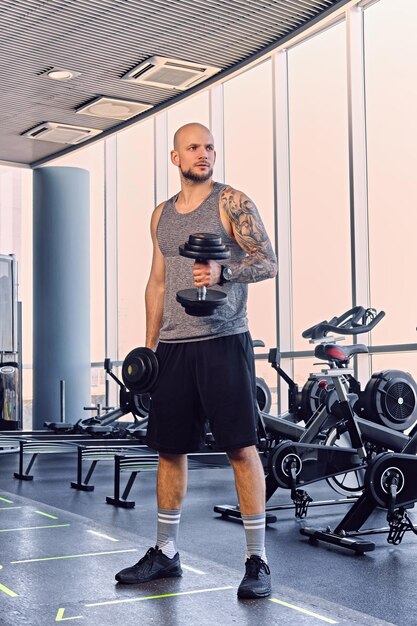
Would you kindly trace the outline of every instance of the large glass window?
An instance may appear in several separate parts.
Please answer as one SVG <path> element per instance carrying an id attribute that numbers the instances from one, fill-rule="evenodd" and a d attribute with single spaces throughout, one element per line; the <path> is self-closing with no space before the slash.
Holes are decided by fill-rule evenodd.
<path id="1" fill-rule="evenodd" d="M 373 354 L 371 358 L 372 366 L 372 373 L 386 370 L 401 370 L 410 373 L 417 382 L 417 360 L 415 352 L 394 352 L 392 353 L 383 353 Z"/>
<path id="2" fill-rule="evenodd" d="M 417 21 L 417 3 L 413 0 L 402 0 L 400 4 L 391 0 L 381 0 L 364 11 L 368 169 L 369 214 L 370 234 L 370 281 L 373 306 L 386 311 L 387 315 L 373 332 L 373 344 L 416 343 L 417 295 L 416 287 L 417 251 L 416 241 L 417 223 L 417 179 L 415 174 L 416 160 L 417 130 L 416 112 L 417 106 L 417 41 L 415 35 L 415 25 Z"/>
<path id="3" fill-rule="evenodd" d="M 349 308 L 351 300 L 350 222 L 349 204 L 347 86 L 345 23 L 340 23 L 297 45 L 288 51 L 290 162 L 291 226 L 294 350 L 305 350 L 310 348 L 300 334 L 304 329 L 323 319 L 337 315 Z"/>
<path id="4" fill-rule="evenodd" d="M 224 83 L 224 130 L 225 152 L 225 181 L 233 187 L 247 194 L 257 206 L 273 246 L 275 242 L 274 195 L 273 190 L 273 126 L 272 103 L 272 74 L 271 61 L 269 60 Z M 249 286 L 248 314 L 251 332 L 254 339 L 262 339 L 268 347 L 276 345 L 276 314 L 275 281 L 268 280 Z"/>
<path id="5" fill-rule="evenodd" d="M 150 119 L 117 135 L 117 170 L 118 244 L 118 357 L 121 361 L 131 349 L 145 343 L 145 289 L 150 270 L 152 258 L 152 245 L 150 233 L 150 220 L 154 205 L 154 153 L 153 120 Z"/>
<path id="6" fill-rule="evenodd" d="M 22 305 L 22 324 L 23 402 L 23 427 L 29 429 L 32 425 L 32 402 L 33 398 L 32 357 L 33 318 L 32 311 L 32 171 L 24 169 L 4 167 L 0 166 L 0 254 L 15 254 L 18 266 L 18 297 Z"/>

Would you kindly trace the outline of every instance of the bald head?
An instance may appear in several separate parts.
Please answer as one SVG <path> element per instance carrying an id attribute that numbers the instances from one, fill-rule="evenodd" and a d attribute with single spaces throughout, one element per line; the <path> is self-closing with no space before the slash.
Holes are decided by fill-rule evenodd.
<path id="1" fill-rule="evenodd" d="M 214 140 L 212 135 L 210 131 L 207 127 L 202 124 L 194 122 L 195 123 L 189 123 L 179 128 L 174 135 L 173 142 L 174 150 L 178 150 L 184 145 L 188 143 L 193 143 L 197 137 L 202 135 L 206 135 L 207 140 L 214 145 Z"/>
<path id="2" fill-rule="evenodd" d="M 216 156 L 213 137 L 209 129 L 205 126 L 199 123 L 188 123 L 177 130 L 174 136 L 174 146 L 171 152 L 171 160 L 173 164 L 179 168 L 182 182 L 186 179 L 195 183 L 203 183 L 211 178 L 213 173 L 213 168 Z"/>

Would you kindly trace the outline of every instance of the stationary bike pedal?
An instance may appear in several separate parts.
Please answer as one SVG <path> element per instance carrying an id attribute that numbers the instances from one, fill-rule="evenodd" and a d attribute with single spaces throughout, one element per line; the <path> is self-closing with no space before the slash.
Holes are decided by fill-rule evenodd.
<path id="1" fill-rule="evenodd" d="M 293 500 L 295 507 L 295 517 L 299 519 L 304 519 L 307 515 L 309 505 L 313 500 L 306 491 L 297 489 Z"/>
<path id="2" fill-rule="evenodd" d="M 389 530 L 387 538 L 387 542 L 394 545 L 398 545 L 401 543 L 406 531 L 410 530 L 416 534 L 417 532 L 408 516 L 404 507 L 401 507 L 392 513 L 387 515 L 387 519 L 389 526 Z"/>

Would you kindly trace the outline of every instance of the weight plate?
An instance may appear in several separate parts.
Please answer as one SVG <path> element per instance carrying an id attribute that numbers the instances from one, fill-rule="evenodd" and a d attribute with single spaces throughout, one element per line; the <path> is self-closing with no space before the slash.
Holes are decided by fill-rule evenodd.
<path id="1" fill-rule="evenodd" d="M 150 392 L 153 388 L 157 380 L 159 371 L 159 364 L 156 354 L 151 350 L 143 347 L 132 350 L 126 357 L 122 366 L 122 376 L 125 386 L 134 393 L 142 394 Z"/>
<path id="2" fill-rule="evenodd" d="M 212 251 L 208 252 L 197 251 L 185 249 L 184 245 L 181 246 L 179 246 L 179 252 L 181 256 L 189 258 L 196 260 L 208 261 L 209 260 L 222 260 L 229 259 L 231 255 L 230 251 L 226 249 L 226 250 L 219 252 Z"/>
<path id="3" fill-rule="evenodd" d="M 184 249 L 188 251 L 199 252 L 199 251 L 206 252 L 223 252 L 227 250 L 225 245 L 220 245 L 206 246 L 200 245 L 202 246 L 191 245 L 187 243 L 184 244 Z"/>
<path id="4" fill-rule="evenodd" d="M 150 404 L 150 394 L 146 393 L 147 394 L 141 394 L 133 393 L 131 399 L 132 399 L 133 411 L 136 416 L 143 418 L 149 416 Z"/>
<path id="5" fill-rule="evenodd" d="M 188 244 L 198 246 L 204 245 L 202 246 L 211 245 L 221 245 L 222 243 L 221 237 L 215 234 L 209 233 L 194 233 L 189 236 Z"/>
<path id="6" fill-rule="evenodd" d="M 205 299 L 199 299 L 197 289 L 188 289 L 177 292 L 176 299 L 184 308 L 187 314 L 194 316 L 205 316 L 212 315 L 217 307 L 224 305 L 227 301 L 227 294 L 219 290 L 210 289 L 206 291 L 206 295 Z"/>
<path id="7" fill-rule="evenodd" d="M 263 378 L 256 377 L 256 394 L 258 406 L 261 411 L 268 413 L 270 410 L 272 403 L 272 399 L 270 390 L 268 386 Z"/>

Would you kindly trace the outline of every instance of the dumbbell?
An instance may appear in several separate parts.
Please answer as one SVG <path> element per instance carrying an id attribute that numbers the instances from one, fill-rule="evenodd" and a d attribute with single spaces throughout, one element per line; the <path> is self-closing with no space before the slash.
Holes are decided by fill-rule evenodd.
<path id="1" fill-rule="evenodd" d="M 151 393 L 155 388 L 159 372 L 159 363 L 157 355 L 150 348 L 140 347 L 132 350 L 126 357 L 122 365 L 122 378 L 127 389 L 136 394 L 140 394 Z"/>
<path id="2" fill-rule="evenodd" d="M 223 245 L 220 237 L 214 234 L 204 233 L 197 233 L 189 236 L 189 240 L 183 245 L 179 246 L 179 251 L 180 255 L 201 263 L 206 263 L 210 260 L 220 261 L 231 258 L 230 250 Z M 227 301 L 227 294 L 219 290 L 208 289 L 204 286 L 198 288 L 182 290 L 177 292 L 176 299 L 185 309 L 186 314 L 194 316 L 208 316 L 213 314 L 218 307 L 224 305 Z"/>

